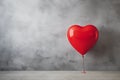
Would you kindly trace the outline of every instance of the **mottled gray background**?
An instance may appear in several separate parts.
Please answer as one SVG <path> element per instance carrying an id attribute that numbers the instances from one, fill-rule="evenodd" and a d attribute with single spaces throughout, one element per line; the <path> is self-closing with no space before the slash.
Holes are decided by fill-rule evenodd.
<path id="1" fill-rule="evenodd" d="M 66 36 L 66 32 L 69 26 L 73 24 L 81 24 L 79 25 L 93 24 L 98 28 L 100 32 L 100 36 L 97 45 L 89 52 L 85 56 L 85 61 L 86 69 L 89 70 L 120 70 L 120 0 L 0 0 L 0 70 L 82 70 L 82 59 L 80 55 L 73 49 L 67 40 Z"/>

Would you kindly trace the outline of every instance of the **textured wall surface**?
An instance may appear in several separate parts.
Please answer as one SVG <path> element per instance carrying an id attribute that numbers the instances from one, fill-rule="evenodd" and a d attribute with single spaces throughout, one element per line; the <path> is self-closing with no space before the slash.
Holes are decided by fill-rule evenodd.
<path id="1" fill-rule="evenodd" d="M 66 32 L 69 26 L 73 24 L 81 24 L 79 25 L 93 24 L 98 28 L 100 32 L 100 36 L 98 42 L 94 48 L 86 54 L 85 59 L 86 70 L 120 70 L 120 0 L 0 0 L 0 70 L 82 70 L 82 59 L 80 55 L 73 49 L 67 40 L 66 36 Z"/>

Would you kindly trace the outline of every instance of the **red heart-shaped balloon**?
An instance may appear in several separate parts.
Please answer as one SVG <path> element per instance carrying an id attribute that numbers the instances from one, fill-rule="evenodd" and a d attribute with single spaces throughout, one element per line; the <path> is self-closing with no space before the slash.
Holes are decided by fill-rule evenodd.
<path id="1" fill-rule="evenodd" d="M 98 32 L 99 33 L 96 27 L 92 25 L 87 25 L 83 27 L 78 25 L 75 25 L 71 26 L 68 30 L 67 35 L 68 39 L 71 44 L 81 55 L 85 55 L 87 52 L 88 51 L 94 46 L 98 39 L 98 34 L 99 36 Z"/>

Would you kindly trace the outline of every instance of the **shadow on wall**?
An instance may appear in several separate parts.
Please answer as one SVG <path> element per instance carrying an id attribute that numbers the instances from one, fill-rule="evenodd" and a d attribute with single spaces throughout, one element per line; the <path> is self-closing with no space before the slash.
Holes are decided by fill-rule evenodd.
<path id="1" fill-rule="evenodd" d="M 116 64 L 116 61 L 115 56 L 118 56 L 116 54 L 118 53 L 116 53 L 118 49 L 115 47 L 119 46 L 120 37 L 119 33 L 120 34 L 119 32 L 112 30 L 114 29 L 108 28 L 107 28 L 103 26 L 103 27 L 100 28 L 99 33 L 99 39 L 96 45 L 91 51 L 90 55 L 91 55 L 96 59 L 101 59 L 101 60 L 105 58 L 106 57 L 109 61 L 110 62 L 113 64 Z"/>

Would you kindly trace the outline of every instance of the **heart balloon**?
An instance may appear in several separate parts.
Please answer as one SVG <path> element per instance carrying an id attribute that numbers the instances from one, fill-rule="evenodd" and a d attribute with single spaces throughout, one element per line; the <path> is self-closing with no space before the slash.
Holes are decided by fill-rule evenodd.
<path id="1" fill-rule="evenodd" d="M 81 55 L 85 55 L 96 43 L 98 39 L 98 34 L 99 36 L 98 32 L 99 33 L 96 27 L 92 25 L 81 26 L 77 25 L 73 25 L 68 29 L 67 34 L 68 39 L 71 44 Z"/>

